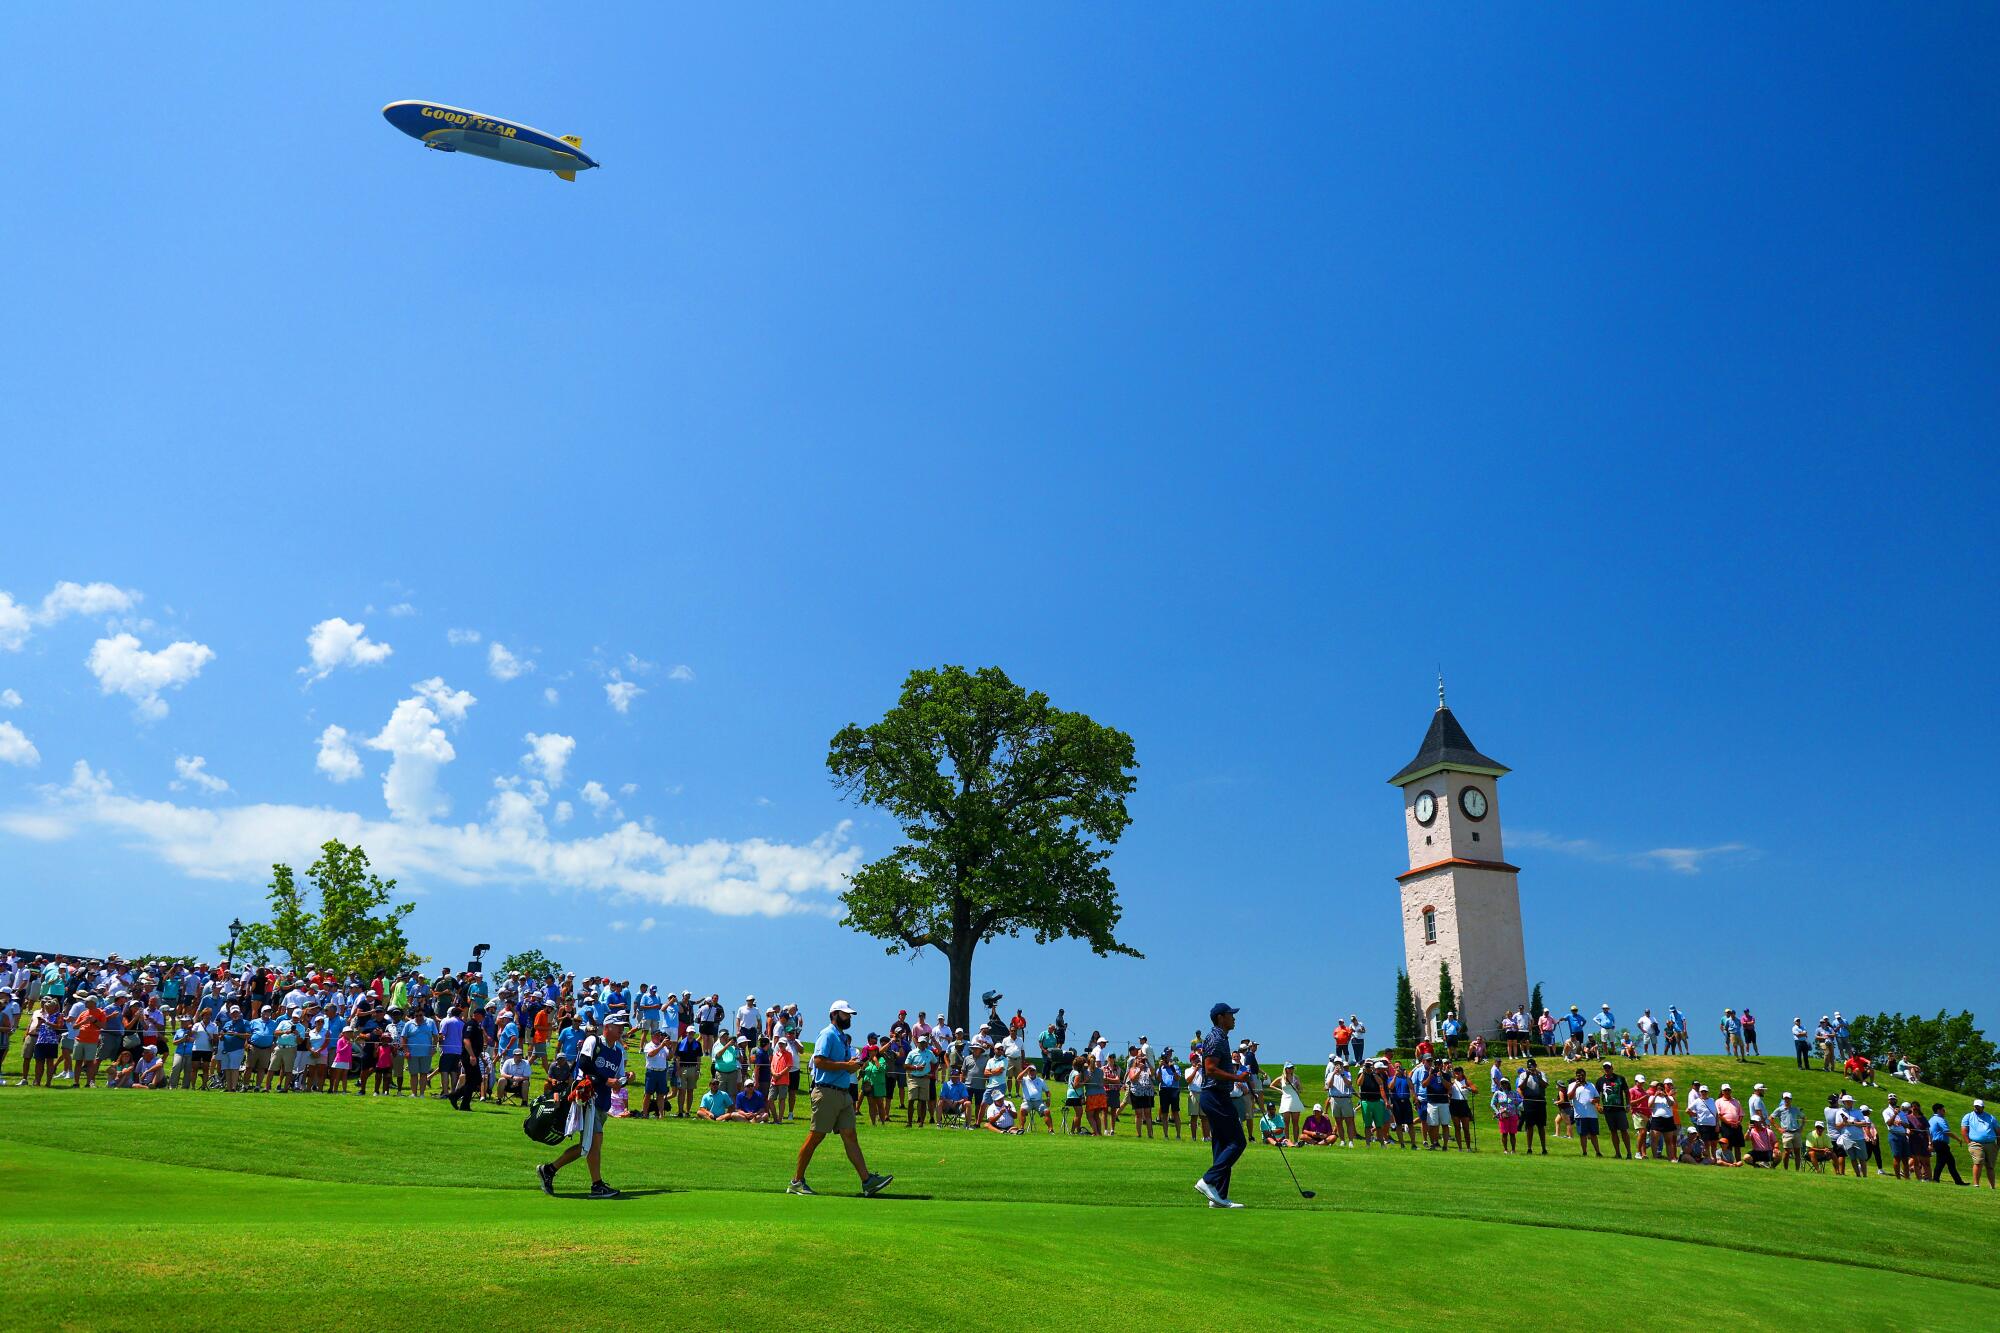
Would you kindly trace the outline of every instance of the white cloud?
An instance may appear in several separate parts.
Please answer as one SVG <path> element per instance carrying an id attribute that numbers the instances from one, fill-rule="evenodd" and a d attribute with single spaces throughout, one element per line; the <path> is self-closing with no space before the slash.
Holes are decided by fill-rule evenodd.
<path id="1" fill-rule="evenodd" d="M 650 908 L 681 905 L 732 916 L 808 913 L 837 917 L 835 895 L 861 863 L 861 850 L 848 843 L 849 821 L 805 845 L 752 840 L 674 844 L 630 821 L 590 837 L 554 840 L 532 825 L 469 822 L 451 826 L 419 820 L 380 820 L 329 808 L 259 804 L 214 809 L 125 796 L 80 760 L 66 788 L 44 788 L 42 806 L 0 814 L 0 829 L 42 842 L 95 834 L 148 853 L 189 876 L 261 885 L 274 862 L 305 864 L 330 837 L 366 847 L 378 873 L 411 881 L 440 880 L 463 885 L 542 884 L 600 893 Z M 532 796 L 503 791 L 531 807 Z"/>
<path id="2" fill-rule="evenodd" d="M 636 675 L 644 675 L 649 674 L 657 668 L 657 664 L 640 658 L 635 654 L 628 652 L 623 659 L 624 669 Z"/>
<path id="3" fill-rule="evenodd" d="M 641 920 L 637 928 L 642 932 L 648 932 L 654 929 L 657 923 L 656 918 L 649 916 Z"/>
<path id="4" fill-rule="evenodd" d="M 473 629 L 452 628 L 447 630 L 447 640 L 453 646 L 458 646 L 478 644 L 482 638 L 480 631 Z"/>
<path id="5" fill-rule="evenodd" d="M 1652 849 L 1638 854 L 1641 862 L 1661 866 L 1677 874 L 1700 874 L 1704 862 L 1714 858 L 1748 851 L 1747 846 L 1738 841 L 1704 848 L 1669 847 Z"/>
<path id="6" fill-rule="evenodd" d="M 468 709 L 477 702 L 476 698 L 465 690 L 454 691 L 447 687 L 441 677 L 434 676 L 413 686 L 419 696 L 428 701 L 443 719 L 454 724 L 460 723 L 465 719 Z"/>
<path id="7" fill-rule="evenodd" d="M 73 615 L 103 615 L 131 610 L 140 599 L 139 594 L 104 582 L 84 584 L 61 580 L 42 599 L 39 608 L 31 609 L 5 592 L 0 592 L 0 650 L 19 651 L 36 627 L 50 625 Z"/>
<path id="8" fill-rule="evenodd" d="M 668 679 L 675 682 L 690 683 L 696 679 L 695 673 L 691 667 L 685 664 L 676 664 L 668 673 Z"/>
<path id="9" fill-rule="evenodd" d="M 638 787 L 636 783 L 628 782 L 621 785 L 619 791 L 622 796 L 629 797 L 637 793 Z"/>
<path id="10" fill-rule="evenodd" d="M 1591 839 L 1559 837 L 1539 830 L 1525 829 L 1510 835 L 1515 845 L 1536 848 L 1600 863 L 1623 865 L 1645 869 L 1663 869 L 1689 875 L 1701 873 L 1705 862 L 1718 858 L 1741 855 L 1755 857 L 1755 850 L 1742 842 L 1730 842 L 1709 847 L 1662 847 L 1636 852 L 1623 852 L 1605 847 Z"/>
<path id="11" fill-rule="evenodd" d="M 29 767 L 40 764 L 40 756 L 36 747 L 20 729 L 11 722 L 0 722 L 0 763 L 16 766 Z"/>
<path id="12" fill-rule="evenodd" d="M 582 938 L 559 933 L 550 933 L 543 937 L 544 942 L 560 945 L 565 944 L 579 944 L 583 942 Z"/>
<path id="13" fill-rule="evenodd" d="M 554 705 L 559 703 L 560 697 L 558 690 L 553 686 L 544 688 L 543 696 L 546 703 Z"/>
<path id="14" fill-rule="evenodd" d="M 344 618 L 334 617 L 322 621 L 313 626 L 308 635 L 310 665 L 299 670 L 314 682 L 323 679 L 340 666 L 362 667 L 380 664 L 392 655 L 391 645 L 370 640 L 365 635 L 365 624 L 348 622 Z"/>
<path id="15" fill-rule="evenodd" d="M 23 702 L 22 696 L 15 690 L 11 688 L 0 690 L 0 707 L 11 709 L 16 709 L 22 706 Z"/>
<path id="16" fill-rule="evenodd" d="M 594 814 L 601 817 L 608 811 L 613 809 L 613 803 L 608 791 L 595 779 L 586 782 L 579 792 L 581 799 L 592 808 Z"/>
<path id="17" fill-rule="evenodd" d="M 575 750 L 576 742 L 573 737 L 553 733 L 541 734 L 530 732 L 523 737 L 531 749 L 521 757 L 523 765 L 534 771 L 539 771 L 550 787 L 560 786 L 569 760 Z"/>
<path id="18" fill-rule="evenodd" d="M 229 783 L 207 771 L 205 758 L 201 756 L 177 756 L 175 760 L 176 778 L 169 784 L 171 789 L 180 790 L 186 787 L 194 787 L 213 795 L 230 790 Z"/>
<path id="19" fill-rule="evenodd" d="M 531 672 L 536 668 L 533 661 L 520 659 L 497 640 L 488 645 L 488 669 L 491 675 L 502 681 L 510 681 L 527 672 Z"/>
<path id="20" fill-rule="evenodd" d="M 32 619 L 27 608 L 14 601 L 10 594 L 0 590 L 0 650 L 19 651 L 32 633 Z"/>
<path id="21" fill-rule="evenodd" d="M 629 922 L 622 920 L 614 920 L 608 923 L 610 929 L 614 932 L 623 932 L 629 928 Z"/>
<path id="22" fill-rule="evenodd" d="M 383 797 L 393 818 L 413 822 L 429 821 L 447 814 L 451 803 L 438 788 L 439 770 L 457 756 L 454 747 L 439 724 L 441 719 L 457 724 L 476 701 L 467 691 L 451 691 L 440 678 L 434 677 L 413 687 L 418 694 L 398 703 L 380 733 L 364 742 L 371 748 L 388 752 L 393 756 L 383 783 Z"/>
<path id="23" fill-rule="evenodd" d="M 104 694 L 122 693 L 136 701 L 138 717 L 152 721 L 166 716 L 169 706 L 158 696 L 163 689 L 177 689 L 198 676 L 202 668 L 216 656 L 208 646 L 190 641 L 178 641 L 158 651 L 147 652 L 132 634 L 123 633 L 96 641 L 86 663 Z"/>
<path id="24" fill-rule="evenodd" d="M 611 707 L 620 714 L 627 714 L 633 700 L 646 691 L 635 683 L 620 679 L 614 679 L 604 685 L 604 692 Z"/>
<path id="25" fill-rule="evenodd" d="M 54 623 L 70 615 L 94 616 L 129 611 L 139 599 L 138 594 L 104 582 L 95 582 L 85 585 L 62 580 L 43 599 L 37 619 L 44 624 Z"/>
<path id="26" fill-rule="evenodd" d="M 558 825 L 567 824 L 573 818 L 574 808 L 571 803 L 565 800 L 557 803 L 554 808 L 553 816 L 555 821 Z"/>
<path id="27" fill-rule="evenodd" d="M 406 601 L 390 606 L 386 612 L 393 617 L 406 617 L 416 615 L 417 611 L 413 604 Z"/>
<path id="28" fill-rule="evenodd" d="M 361 777 L 365 771 L 362 762 L 353 746 L 345 729 L 336 725 L 329 725 L 321 734 L 316 766 L 335 783 L 342 783 Z"/>

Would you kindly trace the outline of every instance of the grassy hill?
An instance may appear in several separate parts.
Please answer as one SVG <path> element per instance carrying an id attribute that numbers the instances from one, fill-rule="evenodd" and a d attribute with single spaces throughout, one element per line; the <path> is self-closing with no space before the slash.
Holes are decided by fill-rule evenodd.
<path id="1" fill-rule="evenodd" d="M 520 1113 L 392 1099 L 45 1091 L 8 1086 L 0 1099 L 0 1252 L 8 1256 L 10 1311 L 23 1327 L 217 1326 L 270 1318 L 309 1328 L 412 1315 L 451 1327 L 556 1315 L 586 1328 L 696 1316 L 705 1327 L 822 1310 L 898 1329 L 949 1320 L 983 1326 L 1042 1318 L 1079 1301 L 1141 1319 L 1184 1319 L 1204 1301 L 1232 1328 L 1290 1327 L 1325 1310 L 1406 1321 L 1413 1299 L 1443 1318 L 1493 1318 L 1493 1273 L 1542 1274 L 1553 1259 L 1571 1267 L 1578 1300 L 1667 1320 L 1726 1318 L 1756 1328 L 1834 1321 L 1869 1328 L 1984 1324 L 1999 1293 L 2000 1194 L 1949 1187 L 1580 1159 L 1305 1149 L 1290 1156 L 1316 1201 L 1301 1201 L 1273 1150 L 1254 1147 L 1237 1173 L 1241 1213 L 1211 1213 L 1190 1190 L 1208 1155 L 1195 1143 L 863 1129 L 871 1166 L 897 1174 L 889 1197 L 861 1201 L 836 1143 L 814 1165 L 820 1199 L 783 1196 L 800 1128 L 618 1121 L 607 1134 L 606 1176 L 629 1193 L 619 1202 L 584 1201 L 581 1168 L 566 1174 L 556 1201 L 536 1192 L 529 1168 L 548 1154 L 519 1132 Z M 1838 1080 L 1773 1059 L 1747 1068 L 1712 1056 L 1641 1061 L 1676 1078 L 1767 1084 L 1817 1106 Z M 586 1286 L 602 1305 L 576 1305 Z"/>

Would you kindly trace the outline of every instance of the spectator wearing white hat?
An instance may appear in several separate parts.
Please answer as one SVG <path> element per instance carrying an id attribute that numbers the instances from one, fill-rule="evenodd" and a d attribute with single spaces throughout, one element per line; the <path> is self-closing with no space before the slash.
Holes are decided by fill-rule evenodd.
<path id="1" fill-rule="evenodd" d="M 2000 1166 L 2000 1126 L 1994 1116 L 1986 1111 L 1984 1099 L 1975 1099 L 1969 1112 L 1960 1119 L 1960 1132 L 1968 1148 L 1974 1169 L 1973 1186 L 1983 1182 L 1990 1189 L 1996 1187 L 1996 1169 Z"/>

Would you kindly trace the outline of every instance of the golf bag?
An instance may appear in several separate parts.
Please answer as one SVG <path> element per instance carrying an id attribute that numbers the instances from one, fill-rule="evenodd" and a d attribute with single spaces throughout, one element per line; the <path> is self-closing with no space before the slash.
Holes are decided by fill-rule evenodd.
<path id="1" fill-rule="evenodd" d="M 560 1144 L 567 1136 L 567 1123 L 574 1089 L 566 1061 L 559 1059 L 552 1069 L 541 1093 L 530 1105 L 523 1122 L 524 1133 L 535 1142 L 550 1146 Z"/>

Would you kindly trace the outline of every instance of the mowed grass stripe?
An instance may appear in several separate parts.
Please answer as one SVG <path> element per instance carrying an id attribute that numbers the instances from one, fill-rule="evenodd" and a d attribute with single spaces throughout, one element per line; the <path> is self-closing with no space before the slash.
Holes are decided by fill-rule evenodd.
<path id="1" fill-rule="evenodd" d="M 1896 1273 L 1856 1281 L 1820 1264 L 1626 1236 L 1594 1236 L 1552 1252 L 1548 1231 L 1499 1223 L 1333 1212 L 1080 1209 L 1038 1203 L 806 1200 L 725 1190 L 651 1195 L 613 1203 L 551 1202 L 537 1194 L 272 1180 L 255 1189 L 221 1189 L 209 1170 L 114 1160 L 27 1146 L 0 1165 L 0 1187 L 20 1208 L 0 1225 L 11 1255 L 10 1308 L 32 1327 L 240 1326 L 252 1307 L 280 1311 L 286 1325 L 313 1328 L 419 1313 L 457 1325 L 519 1319 L 528 1310 L 562 1309 L 572 1326 L 629 1325 L 693 1297 L 733 1324 L 809 1311 L 891 1327 L 1044 1318 L 1051 1304 L 1115 1302 L 1122 1316 L 1172 1320 L 1205 1309 L 1234 1329 L 1290 1328 L 1319 1312 L 1406 1319 L 1413 1299 L 1445 1318 L 1491 1318 L 1493 1283 L 1461 1280 L 1463 1273 L 1538 1273 L 1558 1259 L 1611 1308 L 1723 1315 L 1749 1328 L 1794 1328 L 1827 1317 L 1892 1329 L 1979 1318 L 1992 1296 L 1976 1288 Z M 578 1305 L 581 1290 L 601 1293 L 602 1305 Z M 124 1201 L 100 1213 L 95 1199 Z"/>
<path id="2" fill-rule="evenodd" d="M 1296 1150 L 1292 1156 L 1323 1212 L 1511 1223 L 1529 1229 L 1671 1240 L 1992 1286 L 1996 1277 L 1981 1257 L 2000 1236 L 1990 1196 L 1936 1186 L 1574 1160 L 1566 1146 L 1546 1161 L 1501 1158 L 1489 1134 L 1483 1153 L 1469 1155 L 1321 1149 Z M 455 1113 L 436 1103 L 304 1096 L 141 1095 L 8 1089 L 0 1139 L 54 1146 L 107 1161 L 137 1159 L 260 1177 L 512 1193 L 531 1189 L 527 1167 L 544 1154 L 520 1135 L 518 1110 Z M 1206 1161 L 1206 1148 L 1191 1143 L 1031 1138 L 1016 1141 L 958 1131 L 906 1131 L 864 1130 L 872 1165 L 898 1173 L 897 1191 L 946 1201 L 1087 1205 L 1136 1213 L 1185 1210 L 1195 1203 L 1189 1186 Z M 783 1187 L 801 1129 L 620 1121 L 611 1127 L 606 1172 L 621 1186 L 765 1195 Z M 1271 1151 L 1257 1147 L 1239 1174 L 1238 1197 L 1264 1211 L 1305 1211 Z M 850 1190 L 853 1176 L 831 1146 L 814 1171 L 822 1190 Z"/>

